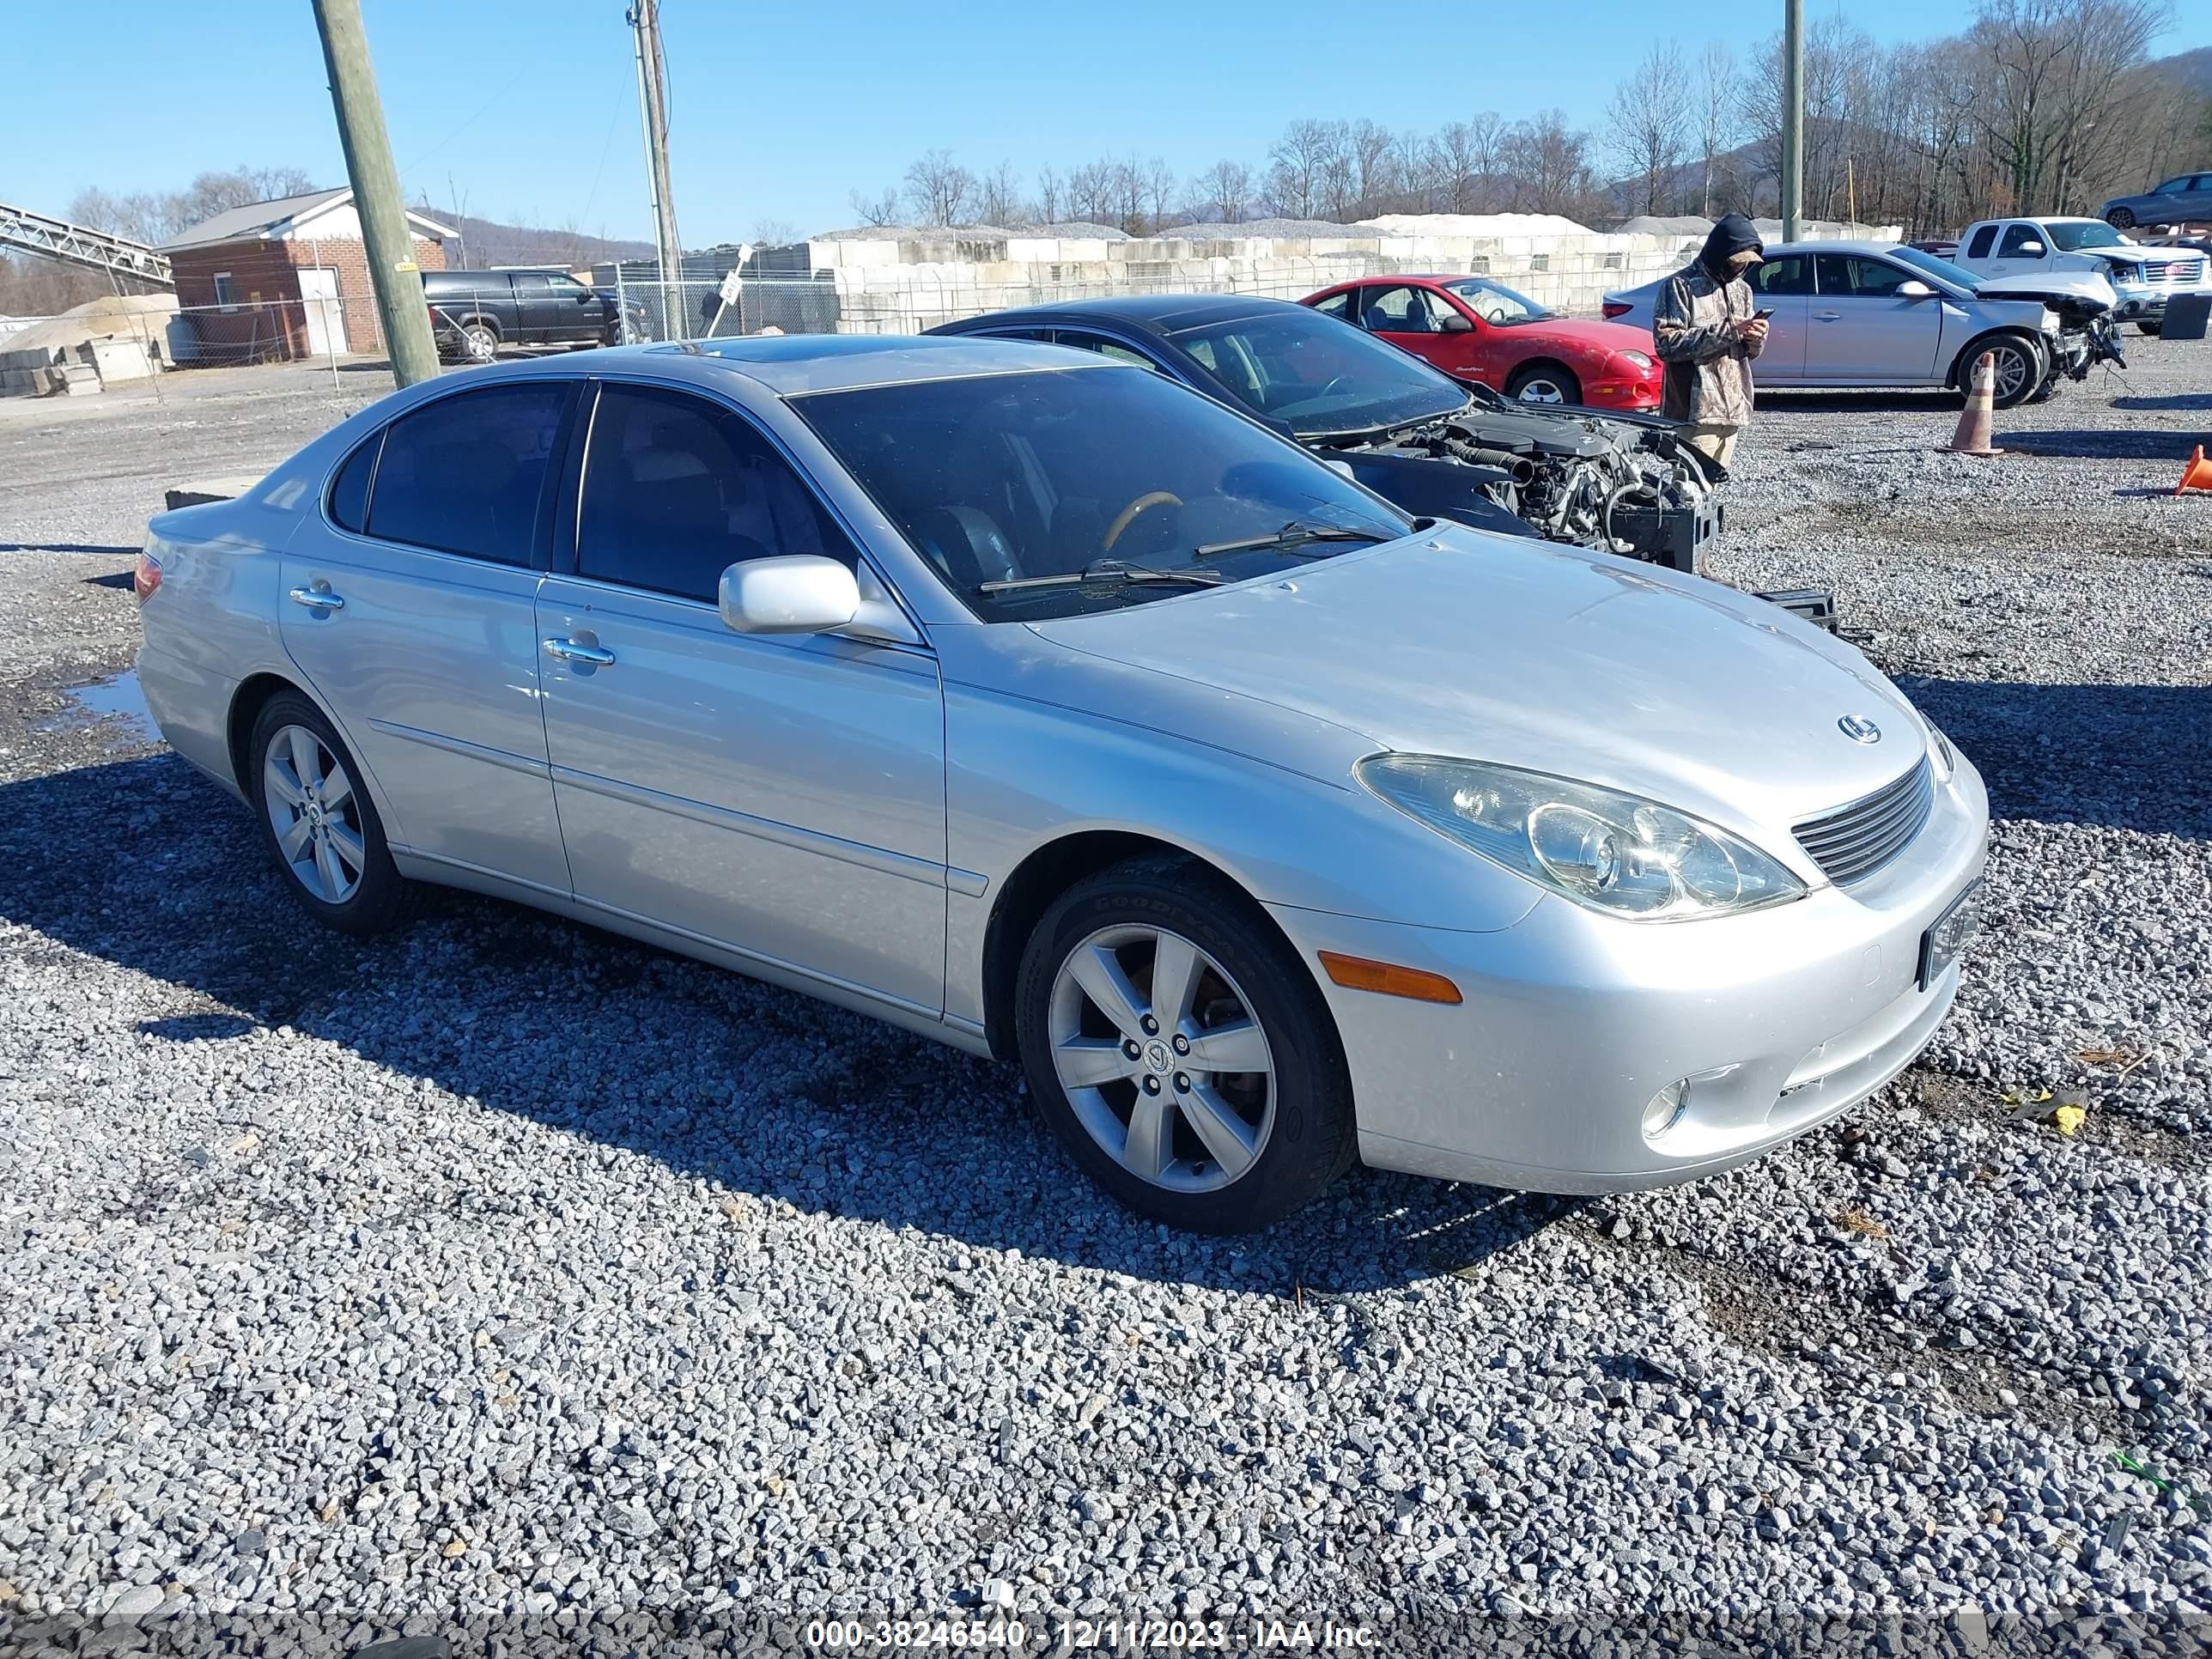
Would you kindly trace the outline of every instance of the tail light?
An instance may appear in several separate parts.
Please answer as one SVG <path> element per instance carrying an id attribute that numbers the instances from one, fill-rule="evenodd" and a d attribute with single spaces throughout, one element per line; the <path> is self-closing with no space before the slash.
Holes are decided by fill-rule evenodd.
<path id="1" fill-rule="evenodd" d="M 1602 302 L 1602 315 L 1607 319 L 1615 319 L 1628 313 L 1633 308 L 1631 303 L 1620 301 L 1608 300 Z"/>
<path id="2" fill-rule="evenodd" d="M 132 591 L 137 599 L 142 603 L 149 599 L 160 586 L 162 578 L 162 570 L 158 560 L 150 554 L 143 550 L 137 555 L 132 577 Z"/>

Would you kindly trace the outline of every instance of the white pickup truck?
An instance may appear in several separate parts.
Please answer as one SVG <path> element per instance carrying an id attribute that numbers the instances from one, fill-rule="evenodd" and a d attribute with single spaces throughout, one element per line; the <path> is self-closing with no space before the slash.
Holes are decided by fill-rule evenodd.
<path id="1" fill-rule="evenodd" d="M 2136 322 L 2148 335 L 2159 333 L 2167 301 L 2175 295 L 2194 292 L 2207 287 L 2207 259 L 2186 250 L 2149 247 L 2136 242 L 2100 219 L 2069 216 L 1989 219 L 1967 227 L 1951 262 L 1977 275 L 1997 279 L 2032 276 L 2062 283 L 2078 278 L 2110 284 L 2115 319 Z"/>

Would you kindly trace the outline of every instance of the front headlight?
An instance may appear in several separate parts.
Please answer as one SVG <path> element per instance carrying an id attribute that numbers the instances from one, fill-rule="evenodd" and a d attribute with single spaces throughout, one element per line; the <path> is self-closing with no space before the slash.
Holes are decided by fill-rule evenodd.
<path id="1" fill-rule="evenodd" d="M 1368 757 L 1354 767 L 1360 782 L 1380 799 L 1438 833 L 1503 866 L 1587 907 L 1629 920 L 1669 921 L 1741 912 L 1803 896 L 1805 885 L 1770 857 L 1730 833 L 1674 809 L 1617 791 L 1520 769 L 1438 757 L 1387 754 Z"/>
<path id="2" fill-rule="evenodd" d="M 1948 782 L 1956 769 L 1956 756 L 1948 738 L 1936 725 L 1923 718 L 1930 739 L 1929 750 L 1932 763 L 1938 781 Z"/>
<path id="3" fill-rule="evenodd" d="M 1654 359 L 1647 354 L 1633 349 L 1620 350 L 1616 355 L 1641 371 L 1649 371 L 1653 366 Z"/>

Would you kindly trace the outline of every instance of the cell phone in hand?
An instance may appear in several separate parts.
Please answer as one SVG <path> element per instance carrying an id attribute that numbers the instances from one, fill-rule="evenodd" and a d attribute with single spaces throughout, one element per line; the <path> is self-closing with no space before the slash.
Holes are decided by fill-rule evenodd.
<path id="1" fill-rule="evenodd" d="M 1753 319 L 1763 321 L 1771 319 L 1774 313 L 1773 307 L 1762 307 L 1755 310 Z"/>

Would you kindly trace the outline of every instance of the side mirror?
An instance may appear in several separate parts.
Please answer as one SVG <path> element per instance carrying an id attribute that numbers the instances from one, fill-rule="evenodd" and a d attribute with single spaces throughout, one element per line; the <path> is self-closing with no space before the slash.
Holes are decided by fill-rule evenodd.
<path id="1" fill-rule="evenodd" d="M 1474 331 L 1474 325 L 1471 319 L 1462 314 L 1454 312 L 1446 313 L 1442 319 L 1441 331 L 1446 334 L 1461 334 Z"/>
<path id="2" fill-rule="evenodd" d="M 2019 256 L 2041 258 L 2046 251 L 2044 244 L 2035 240 L 2029 240 L 2020 244 L 2015 251 Z"/>
<path id="3" fill-rule="evenodd" d="M 860 609 L 860 596 L 854 574 L 839 561 L 817 555 L 791 555 L 754 559 L 729 565 L 719 583 L 719 610 L 726 627 L 741 634 L 819 634 L 848 626 Z"/>
<path id="4" fill-rule="evenodd" d="M 1900 297 L 1911 299 L 1919 299 L 1933 297 L 1935 291 L 1929 285 L 1916 279 L 1910 279 L 1899 284 L 1894 292 Z"/>

